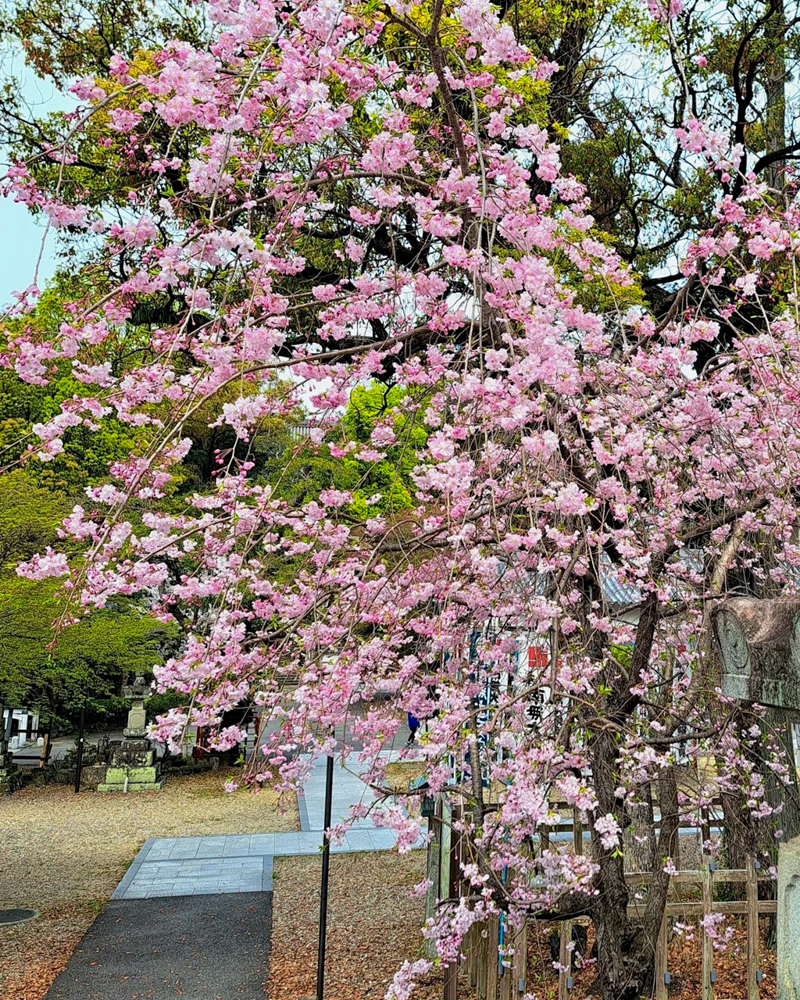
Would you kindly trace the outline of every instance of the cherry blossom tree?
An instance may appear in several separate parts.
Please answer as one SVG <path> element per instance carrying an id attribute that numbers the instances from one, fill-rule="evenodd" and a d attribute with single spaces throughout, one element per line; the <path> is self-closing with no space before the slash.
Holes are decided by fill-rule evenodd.
<path id="1" fill-rule="evenodd" d="M 642 295 L 642 282 L 595 223 L 582 183 L 562 169 L 558 138 L 536 107 L 559 65 L 535 58 L 488 0 L 274 4 L 271 0 L 218 0 L 207 4 L 208 45 L 177 41 L 133 59 L 111 58 L 109 77 L 80 78 L 72 88 L 80 103 L 53 150 L 61 165 L 54 185 L 37 183 L 32 163 L 15 164 L 6 181 L 13 194 L 79 241 L 94 282 L 70 304 L 58 330 L 27 322 L 39 291 L 32 285 L 9 316 L 2 360 L 25 381 L 43 385 L 66 363 L 84 388 L 35 430 L 31 461 L 58 457 L 72 428 L 97 428 L 113 418 L 139 430 L 141 443 L 64 522 L 65 551 L 47 550 L 20 566 L 23 577 L 63 577 L 64 623 L 121 595 L 146 595 L 161 616 L 186 630 L 182 652 L 156 671 L 158 686 L 184 693 L 187 706 L 160 719 L 154 735 L 177 744 L 187 725 L 216 728 L 215 746 L 230 747 L 243 735 L 220 717 L 247 697 L 262 707 L 272 731 L 250 780 L 297 788 L 315 755 L 359 747 L 370 790 L 355 812 L 397 830 L 400 851 L 412 847 L 421 831 L 408 797 L 389 795 L 385 752 L 410 712 L 427 724 L 418 746 L 430 789 L 457 805 L 465 854 L 459 897 L 442 901 L 426 929 L 443 963 L 456 960 L 470 925 L 500 911 L 512 922 L 590 915 L 596 934 L 599 984 L 605 1000 L 634 1000 L 651 986 L 653 950 L 678 852 L 679 825 L 720 789 L 740 797 L 743 814 L 766 848 L 780 824 L 780 808 L 767 797 L 767 775 L 786 781 L 789 767 L 758 706 L 732 704 L 720 695 L 707 622 L 707 608 L 743 570 L 790 590 L 797 575 L 798 420 L 797 208 L 791 184 L 778 191 L 746 167 L 741 142 L 688 114 L 674 137 L 694 171 L 721 184 L 712 225 L 686 245 L 669 308 L 656 316 Z M 297 447 L 358 461 L 365 474 L 387 461 L 403 479 L 402 502 L 333 488 L 297 505 L 256 473 L 251 444 L 263 423 L 302 412 L 314 417 Z M 198 416 L 235 433 L 236 445 L 219 454 L 214 489 L 191 496 L 178 511 L 168 494 Z M 629 918 L 622 835 L 643 804 L 661 815 L 652 850 L 654 873 L 638 919 Z M 136 180 L 115 217 L 87 197 L 80 150 L 87 143 Z M 584 857 L 542 839 L 558 798 L 579 811 L 592 848 Z M 689 88 L 673 25 L 681 5 L 650 0 L 655 28 Z M 388 388 L 365 434 L 342 416 L 355 389 Z M 686 780 L 693 760 L 716 758 L 717 786 Z M 426 962 L 399 972 L 393 995 L 405 996 Z M 549 699 L 533 727 L 526 711 L 544 689 Z M 343 745 L 329 735 L 347 720 Z"/>

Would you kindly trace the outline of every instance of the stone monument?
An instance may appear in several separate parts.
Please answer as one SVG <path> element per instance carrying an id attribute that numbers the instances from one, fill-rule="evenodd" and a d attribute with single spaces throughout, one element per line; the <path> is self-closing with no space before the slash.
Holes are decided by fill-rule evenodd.
<path id="1" fill-rule="evenodd" d="M 150 742 L 146 736 L 146 717 L 144 702 L 149 690 L 143 676 L 138 675 L 133 684 L 123 687 L 122 695 L 131 702 L 127 725 L 123 732 L 126 739 L 110 744 L 110 761 L 105 774 L 105 780 L 97 786 L 97 792 L 132 792 L 160 790 L 163 785 L 159 766 Z"/>
<path id="2" fill-rule="evenodd" d="M 800 836 L 780 845 L 778 865 L 777 909 L 777 1000 L 800 1000 Z"/>
<path id="3" fill-rule="evenodd" d="M 723 663 L 721 691 L 728 697 L 796 712 L 800 712 L 800 600 L 768 600 L 749 598 L 734 598 L 723 601 L 714 608 L 711 616 Z"/>
<path id="4" fill-rule="evenodd" d="M 794 761 L 792 726 L 800 710 L 800 600 L 767 600 L 748 598 L 736 598 L 723 601 L 714 608 L 711 618 L 722 658 L 722 675 L 721 688 L 724 695 L 739 700 L 758 703 L 774 710 L 779 718 L 782 714 L 785 728 L 784 743 L 790 762 Z M 777 1000 L 800 1000 L 800 837 L 795 837 L 779 847 L 777 902 Z"/>

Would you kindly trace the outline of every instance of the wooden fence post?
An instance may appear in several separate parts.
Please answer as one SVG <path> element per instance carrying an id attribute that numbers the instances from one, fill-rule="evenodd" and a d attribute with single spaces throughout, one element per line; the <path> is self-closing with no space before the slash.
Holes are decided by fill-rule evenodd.
<path id="1" fill-rule="evenodd" d="M 444 972 L 444 1000 L 458 1000 L 458 961 L 446 964 Z"/>
<path id="2" fill-rule="evenodd" d="M 500 1000 L 512 1000 L 513 995 L 512 990 L 512 984 L 513 976 L 512 967 L 503 963 L 503 973 L 500 980 Z M 506 914 L 505 921 L 505 926 L 506 942 L 508 939 L 508 919 Z"/>
<path id="3" fill-rule="evenodd" d="M 477 947 L 478 962 L 477 979 L 477 990 L 480 1000 L 486 1000 L 487 994 L 488 969 L 491 959 L 489 948 L 489 927 L 488 922 L 484 922 L 477 926 Z"/>
<path id="4" fill-rule="evenodd" d="M 459 883 L 460 869 L 459 865 L 460 845 L 460 834 L 456 832 L 453 826 L 454 821 L 460 819 L 461 812 L 460 807 L 447 808 L 446 825 L 442 828 L 444 854 L 440 880 L 444 883 L 442 897 L 456 898 L 459 893 Z M 444 1000 L 458 1000 L 458 981 L 459 959 L 445 966 L 444 991 L 443 989 Z"/>
<path id="5" fill-rule="evenodd" d="M 706 855 L 706 843 L 710 838 L 710 819 L 708 807 L 702 807 L 700 812 L 701 820 L 701 854 Z"/>
<path id="6" fill-rule="evenodd" d="M 499 977 L 499 916 L 494 916 L 489 919 L 488 926 L 487 949 L 487 960 L 486 995 L 487 1000 L 497 1000 L 497 996 Z"/>
<path id="7" fill-rule="evenodd" d="M 514 951 L 512 963 L 512 996 L 522 996 L 526 993 L 527 973 L 527 920 L 525 920 L 514 936 Z"/>
<path id="8" fill-rule="evenodd" d="M 667 924 L 667 918 L 665 912 L 657 937 L 655 953 L 655 1000 L 668 1000 L 668 988 L 664 978 L 667 971 L 668 959 Z"/>
<path id="9" fill-rule="evenodd" d="M 583 825 L 581 821 L 579 809 L 573 808 L 573 849 L 576 855 L 583 855 Z"/>
<path id="10" fill-rule="evenodd" d="M 713 963 L 713 947 L 711 937 L 703 929 L 702 938 L 702 989 L 701 996 L 702 1000 L 713 1000 L 714 990 L 712 981 Z M 713 875 L 710 865 L 706 864 L 703 870 L 702 891 L 703 915 L 705 916 L 712 912 L 713 900 Z"/>
<path id="11" fill-rule="evenodd" d="M 568 994 L 568 979 L 571 974 L 573 951 L 568 947 L 572 938 L 572 921 L 563 921 L 560 928 L 559 941 L 559 975 L 558 1000 L 567 1000 Z"/>
<path id="12" fill-rule="evenodd" d="M 746 863 L 747 943 L 747 1000 L 759 1000 L 759 988 L 757 978 L 757 974 L 759 958 L 759 929 L 758 906 L 758 880 L 753 858 L 748 857 Z"/>

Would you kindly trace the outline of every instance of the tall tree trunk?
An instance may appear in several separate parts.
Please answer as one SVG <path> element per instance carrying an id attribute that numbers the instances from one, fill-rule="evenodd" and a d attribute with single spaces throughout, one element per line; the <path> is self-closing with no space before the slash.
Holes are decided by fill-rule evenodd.
<path id="1" fill-rule="evenodd" d="M 772 13 L 766 26 L 765 35 L 768 45 L 765 86 L 766 101 L 765 112 L 765 146 L 768 154 L 778 152 L 786 147 L 786 59 L 785 55 L 786 37 L 786 21 L 783 0 L 768 0 L 768 6 Z M 786 163 L 779 159 L 768 166 L 768 180 L 770 187 L 781 191 L 784 186 L 783 172 Z"/>
<path id="2" fill-rule="evenodd" d="M 644 793 L 644 801 L 628 807 L 628 815 L 629 823 L 623 833 L 623 847 L 625 867 L 627 871 L 653 871 L 656 863 L 656 840 L 654 830 L 654 815 L 652 797 L 652 787 L 648 785 Z"/>
<path id="3" fill-rule="evenodd" d="M 604 1000 L 638 1000 L 642 985 L 641 977 L 630 961 L 632 940 L 635 936 L 627 914 L 629 896 L 622 854 L 604 849 L 597 831 L 593 829 L 591 834 L 594 859 L 600 868 L 598 885 L 599 893 L 596 904 L 591 908 L 597 946 L 598 978 Z M 618 746 L 613 731 L 603 730 L 593 738 L 591 746 L 592 770 L 598 802 L 598 814 L 603 815 L 620 811 L 615 795 L 618 784 Z"/>

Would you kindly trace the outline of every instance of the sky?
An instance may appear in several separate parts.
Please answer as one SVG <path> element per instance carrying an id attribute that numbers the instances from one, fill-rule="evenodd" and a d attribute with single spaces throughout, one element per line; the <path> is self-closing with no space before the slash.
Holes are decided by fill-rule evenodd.
<path id="1" fill-rule="evenodd" d="M 24 206 L 14 203 L 12 199 L 0 197 L 0 311 L 13 301 L 12 293 L 26 288 L 31 284 L 44 232 L 44 224 L 35 220 Z M 4 78 L 13 75 L 20 81 L 24 102 L 38 114 L 73 107 L 75 103 L 52 84 L 41 80 L 24 66 L 22 55 L 17 51 L 5 49 L 2 54 L 1 72 Z M 54 238 L 52 232 L 46 241 L 37 283 L 41 289 L 55 271 Z M 0 176 L 4 175 L 8 166 L 9 151 L 6 145 L 0 145 Z"/>

